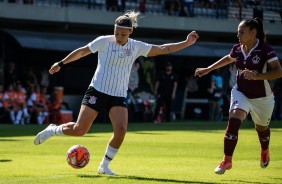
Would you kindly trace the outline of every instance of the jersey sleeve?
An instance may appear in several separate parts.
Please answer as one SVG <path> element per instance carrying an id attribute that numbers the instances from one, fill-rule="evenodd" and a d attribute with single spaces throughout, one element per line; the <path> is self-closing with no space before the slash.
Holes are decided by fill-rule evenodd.
<path id="1" fill-rule="evenodd" d="M 92 41 L 93 42 L 88 43 L 88 46 L 91 52 L 94 53 L 100 50 L 104 44 L 105 43 L 104 39 L 105 41 L 105 37 L 104 36 L 100 36 L 98 37 Z"/>
<path id="2" fill-rule="evenodd" d="M 238 50 L 238 45 L 234 45 L 231 50 L 229 54 L 230 57 L 232 58 L 236 58 L 237 57 L 237 53 L 236 50 Z M 240 48 L 240 47 L 239 46 L 239 48 Z"/>
<path id="3" fill-rule="evenodd" d="M 150 44 L 140 41 L 136 41 L 136 44 L 138 48 L 138 55 L 141 56 L 147 57 L 147 56 L 150 51 L 152 47 L 152 44 Z"/>
<path id="4" fill-rule="evenodd" d="M 278 60 L 278 58 L 275 52 L 272 48 L 271 46 L 267 45 L 265 45 L 264 50 L 265 55 L 266 59 L 267 62 L 269 63 L 273 61 Z"/>

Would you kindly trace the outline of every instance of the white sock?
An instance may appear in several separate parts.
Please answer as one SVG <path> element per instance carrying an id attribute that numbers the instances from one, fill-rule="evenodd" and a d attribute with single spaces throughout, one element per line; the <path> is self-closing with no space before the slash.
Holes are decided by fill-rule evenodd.
<path id="1" fill-rule="evenodd" d="M 63 130 L 62 132 L 63 125 L 64 124 L 54 127 L 54 134 L 57 135 L 61 136 L 64 135 Z"/>
<path id="2" fill-rule="evenodd" d="M 106 149 L 105 155 L 102 160 L 100 164 L 100 165 L 107 166 L 109 165 L 110 161 L 114 158 L 118 151 L 119 150 L 112 147 L 109 145 L 108 145 Z"/>

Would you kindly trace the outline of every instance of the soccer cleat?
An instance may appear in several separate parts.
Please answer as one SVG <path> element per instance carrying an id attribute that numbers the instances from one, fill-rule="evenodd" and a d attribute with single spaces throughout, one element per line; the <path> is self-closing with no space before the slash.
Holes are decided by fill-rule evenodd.
<path id="1" fill-rule="evenodd" d="M 38 133 L 34 140 L 34 144 L 37 145 L 41 144 L 42 143 L 48 139 L 52 136 L 55 135 L 54 130 L 54 128 L 57 126 L 54 124 L 50 124 L 47 128 L 42 131 Z"/>
<path id="2" fill-rule="evenodd" d="M 118 175 L 116 174 L 110 170 L 108 166 L 106 166 L 100 165 L 98 169 L 98 174 L 102 174 L 113 175 Z"/>
<path id="3" fill-rule="evenodd" d="M 266 150 L 261 150 L 261 156 L 260 165 L 262 168 L 266 168 L 269 164 L 270 160 L 269 148 Z"/>
<path id="4" fill-rule="evenodd" d="M 220 174 L 220 175 L 225 173 L 225 171 L 231 169 L 232 167 L 232 157 L 230 156 L 224 156 L 224 160 L 215 168 L 215 172 L 216 174 Z"/>

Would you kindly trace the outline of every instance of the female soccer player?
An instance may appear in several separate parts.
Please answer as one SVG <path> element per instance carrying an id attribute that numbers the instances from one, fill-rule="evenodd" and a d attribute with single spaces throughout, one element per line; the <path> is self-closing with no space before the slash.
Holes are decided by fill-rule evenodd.
<path id="1" fill-rule="evenodd" d="M 116 175 L 110 170 L 108 166 L 110 162 L 116 155 L 124 139 L 127 130 L 128 118 L 128 113 L 125 98 L 127 94 L 128 85 L 131 68 L 135 60 L 140 56 L 150 57 L 163 54 L 167 54 L 181 50 L 194 44 L 199 37 L 195 31 L 191 32 L 184 41 L 176 43 L 170 43 L 162 45 L 154 45 L 146 43 L 129 38 L 133 31 L 137 26 L 137 22 L 140 12 L 136 12 L 132 11 L 120 16 L 115 20 L 114 31 L 114 35 L 100 36 L 85 46 L 77 49 L 72 52 L 62 60 L 53 64 L 48 72 L 51 74 L 58 72 L 63 66 L 71 62 L 75 61 L 92 53 L 98 52 L 98 64 L 95 73 L 82 101 L 80 112 L 76 122 L 70 122 L 58 126 L 51 124 L 44 130 L 38 133 L 34 141 L 35 145 L 41 144 L 53 135 L 60 135 L 81 136 L 87 133 L 98 114 L 102 109 L 106 109 L 109 113 L 109 117 L 113 127 L 113 134 L 107 146 L 104 158 L 102 160 L 98 169 L 98 174 L 105 174 Z"/>
<path id="2" fill-rule="evenodd" d="M 275 53 L 271 47 L 265 43 L 266 37 L 265 35 L 262 21 L 258 18 L 253 18 L 255 19 L 244 20 L 239 24 L 237 36 L 239 40 L 240 44 L 235 44 L 231 50 L 230 54 L 225 56 L 213 64 L 206 68 L 197 68 L 194 75 L 201 77 L 215 69 L 220 68 L 233 62 L 235 62 L 237 69 L 237 82 L 231 92 L 231 99 L 229 113 L 229 119 L 224 138 L 224 155 L 223 160 L 215 170 L 215 174 L 224 174 L 225 170 L 231 169 L 232 165 L 232 156 L 238 140 L 238 133 L 241 123 L 246 117 L 248 113 L 250 113 L 256 129 L 261 146 L 261 153 L 260 166 L 265 169 L 268 165 L 270 160 L 269 151 L 270 131 L 269 124 L 274 106 L 274 98 L 268 80 L 279 78 L 282 76 L 282 71 L 281 66 Z M 271 68 L 271 71 L 267 70 L 268 64 Z"/>

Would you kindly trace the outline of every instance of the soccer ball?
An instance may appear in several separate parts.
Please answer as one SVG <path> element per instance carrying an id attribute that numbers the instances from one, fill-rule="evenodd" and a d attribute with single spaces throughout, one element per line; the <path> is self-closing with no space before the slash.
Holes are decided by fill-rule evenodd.
<path id="1" fill-rule="evenodd" d="M 75 145 L 68 149 L 66 156 L 67 162 L 67 163 L 72 167 L 77 169 L 85 167 L 88 163 L 90 159 L 90 155 L 88 151 L 84 146 L 79 145 Z"/>

